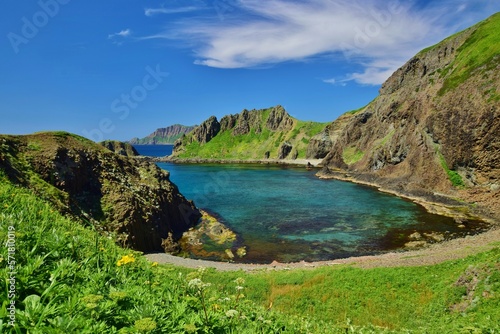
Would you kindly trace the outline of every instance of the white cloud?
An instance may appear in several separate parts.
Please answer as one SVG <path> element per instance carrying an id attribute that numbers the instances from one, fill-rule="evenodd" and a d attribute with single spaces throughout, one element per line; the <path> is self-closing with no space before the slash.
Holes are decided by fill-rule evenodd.
<path id="1" fill-rule="evenodd" d="M 130 36 L 131 34 L 131 30 L 129 29 L 124 29 L 119 32 L 111 34 L 108 35 L 108 39 L 113 39 L 115 37 L 121 37 L 125 38 Z"/>
<path id="2" fill-rule="evenodd" d="M 344 78 L 327 79 L 325 82 L 337 84 L 352 81 L 362 84 L 374 85 L 382 83 L 396 69 L 422 48 L 435 43 L 456 30 L 458 18 L 465 15 L 471 16 L 470 12 L 459 14 L 472 2 L 480 4 L 480 0 L 444 0 L 426 7 L 412 7 L 413 2 L 364 0 L 306 0 L 302 1 L 276 0 L 242 0 L 232 3 L 235 9 L 221 19 L 201 17 L 181 20 L 169 25 L 165 32 L 143 38 L 166 38 L 191 43 L 196 55 L 196 64 L 220 68 L 242 68 L 255 67 L 289 61 L 300 61 L 319 56 L 329 56 L 335 60 L 363 66 L 363 71 L 346 74 Z"/>
<path id="3" fill-rule="evenodd" d="M 172 14 L 185 13 L 199 10 L 200 8 L 199 7 L 191 6 L 186 6 L 188 7 L 172 8 L 146 8 L 145 11 L 145 15 L 148 16 L 152 16 L 158 14 Z"/>

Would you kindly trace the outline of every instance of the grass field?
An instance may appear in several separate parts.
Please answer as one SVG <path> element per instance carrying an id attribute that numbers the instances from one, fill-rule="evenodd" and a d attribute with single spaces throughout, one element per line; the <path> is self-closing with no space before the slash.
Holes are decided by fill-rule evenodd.
<path id="1" fill-rule="evenodd" d="M 96 232 L 60 215 L 51 205 L 39 199 L 29 191 L 11 184 L 0 174 L 0 238 L 2 242 L 0 261 L 1 288 L 0 333 L 494 333 L 500 333 L 500 248 L 464 259 L 427 267 L 361 269 L 345 266 L 305 270 L 246 272 L 218 272 L 212 269 L 193 270 L 150 263 L 137 252 L 120 248 Z"/>

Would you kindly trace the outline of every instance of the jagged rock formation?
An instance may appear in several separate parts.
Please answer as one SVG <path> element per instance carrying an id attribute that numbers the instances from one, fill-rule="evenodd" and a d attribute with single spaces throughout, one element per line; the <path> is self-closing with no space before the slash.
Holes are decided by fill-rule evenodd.
<path id="1" fill-rule="evenodd" d="M 326 124 L 311 122 L 302 122 L 291 117 L 281 105 L 271 108 L 251 111 L 244 109 L 240 114 L 222 116 L 220 122 L 213 116 L 203 123 L 189 134 L 180 138 L 174 145 L 173 158 L 216 159 L 240 159 L 244 160 L 261 159 L 289 159 L 306 158 L 306 149 L 310 139 L 324 128 Z"/>
<path id="2" fill-rule="evenodd" d="M 203 144 L 208 142 L 219 133 L 220 129 L 220 124 L 215 116 L 212 116 L 204 122 L 193 130 L 193 139 L 202 144 Z"/>
<path id="3" fill-rule="evenodd" d="M 79 218 L 83 222 L 91 222 L 97 229 L 114 237 L 122 244 L 145 252 L 162 251 L 162 240 L 170 237 L 176 239 L 180 238 L 181 234 L 196 224 L 201 216 L 197 208 L 180 194 L 177 188 L 169 179 L 169 174 L 152 163 L 122 156 L 109 151 L 109 150 L 82 137 L 62 132 L 55 133 L 42 133 L 25 136 L 0 136 L 0 168 L 12 181 L 31 188 L 41 196 L 49 200 L 61 211 Z"/>
<path id="4" fill-rule="evenodd" d="M 420 53 L 395 72 L 381 87 L 379 96 L 366 107 L 355 113 L 347 114 L 327 128 L 337 127 L 337 132 L 332 141 L 331 148 L 323 163 L 328 167 L 323 174 L 335 169 L 350 172 L 354 178 L 371 182 L 402 193 L 418 194 L 439 192 L 443 194 L 481 201 L 483 205 L 498 214 L 499 200 L 500 172 L 500 121 L 499 117 L 500 99 L 500 55 L 494 49 L 500 42 L 500 13 L 487 20 Z M 330 146 L 326 131 L 318 138 L 314 138 L 317 156 L 324 152 L 324 147 Z M 474 50 L 482 50 L 479 54 Z"/>
<path id="5" fill-rule="evenodd" d="M 294 124 L 293 120 L 283 107 L 279 106 L 272 109 L 267 120 L 266 125 L 270 130 L 275 131 L 287 131 L 291 130 Z"/>
<path id="6" fill-rule="evenodd" d="M 99 143 L 100 144 L 108 149 L 113 152 L 120 155 L 130 157 L 138 156 L 139 154 L 137 151 L 131 144 L 118 141 L 107 140 Z"/>
<path id="7" fill-rule="evenodd" d="M 130 144 L 135 145 L 155 145 L 172 144 L 183 135 L 192 131 L 196 126 L 188 126 L 177 124 L 163 128 L 159 128 L 155 131 L 146 137 L 142 138 L 134 138 L 129 141 Z"/>

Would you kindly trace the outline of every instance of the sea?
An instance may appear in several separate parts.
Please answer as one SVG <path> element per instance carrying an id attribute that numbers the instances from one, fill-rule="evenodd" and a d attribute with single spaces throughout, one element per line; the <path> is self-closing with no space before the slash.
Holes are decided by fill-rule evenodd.
<path id="1" fill-rule="evenodd" d="M 315 174 L 318 170 L 308 170 L 303 167 L 288 167 L 276 165 L 244 164 L 187 164 L 157 163 L 160 167 L 170 172 L 170 178 L 178 187 L 181 193 L 201 208 L 211 213 L 238 234 L 241 244 L 247 247 L 247 256 L 234 261 L 253 263 L 312 261 L 329 260 L 354 256 L 371 255 L 402 249 L 416 232 L 433 242 L 432 235 L 438 233 L 447 239 L 478 233 L 486 227 L 482 222 L 469 221 L 466 228 L 460 228 L 454 219 L 430 213 L 414 202 L 381 192 L 374 188 L 343 181 L 318 179 Z M 135 148 L 142 154 L 161 156 L 171 153 L 171 147 L 144 146 Z"/>
<path id="2" fill-rule="evenodd" d="M 162 157 L 167 156 L 172 154 L 173 146 L 174 145 L 134 145 L 134 147 L 138 152 L 140 155 L 156 157 Z"/>

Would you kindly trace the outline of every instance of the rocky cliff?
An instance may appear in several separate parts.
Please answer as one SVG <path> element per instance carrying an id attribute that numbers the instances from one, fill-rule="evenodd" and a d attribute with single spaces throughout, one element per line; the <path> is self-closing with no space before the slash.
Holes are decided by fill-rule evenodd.
<path id="1" fill-rule="evenodd" d="M 415 195 L 439 193 L 448 197 L 461 198 L 478 204 L 491 214 L 498 217 L 500 205 L 500 143 L 500 14 L 496 14 L 485 21 L 419 53 L 398 70 L 382 85 L 379 96 L 367 106 L 334 122 L 318 137 L 313 138 L 322 153 L 325 147 L 331 147 L 323 162 L 326 167 L 322 173 L 323 177 L 335 171 L 347 172 L 353 179 L 369 182 L 400 193 Z"/>
<path id="2" fill-rule="evenodd" d="M 184 134 L 191 132 L 196 126 L 188 126 L 177 124 L 163 128 L 159 128 L 155 131 L 146 137 L 142 138 L 134 138 L 129 141 L 130 144 L 135 145 L 155 145 L 172 144 L 179 138 Z"/>
<path id="3" fill-rule="evenodd" d="M 6 174 L 11 180 L 34 190 L 38 195 L 51 201 L 60 211 L 78 218 L 83 222 L 92 224 L 96 229 L 109 234 L 122 244 L 146 252 L 163 250 L 164 240 L 180 238 L 181 234 L 197 223 L 201 215 L 197 208 L 180 194 L 177 188 L 169 179 L 169 173 L 162 170 L 154 164 L 116 154 L 104 147 L 78 136 L 62 132 L 42 133 L 25 136 L 0 136 L 0 171 Z"/>
<path id="4" fill-rule="evenodd" d="M 322 123 L 300 121 L 290 116 L 282 106 L 277 106 L 272 108 L 257 110 L 243 110 L 240 114 L 228 115 L 221 118 L 220 123 L 214 115 L 194 129 L 191 133 L 183 136 L 174 144 L 173 158 L 218 159 L 233 159 L 246 160 L 275 158 L 279 159 L 286 159 L 309 158 L 306 153 L 314 155 L 314 149 L 308 150 L 307 148 L 312 137 L 318 134 L 327 125 Z"/>
<path id="5" fill-rule="evenodd" d="M 118 141 L 108 140 L 98 143 L 100 144 L 108 149 L 113 152 L 120 155 L 130 157 L 139 156 L 139 153 L 137 151 L 131 144 Z"/>

